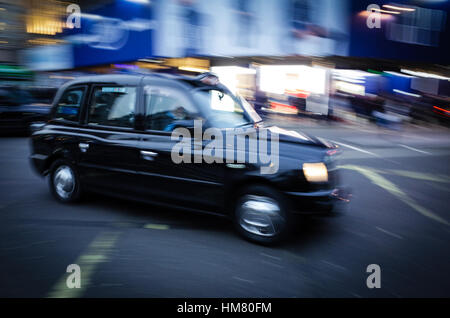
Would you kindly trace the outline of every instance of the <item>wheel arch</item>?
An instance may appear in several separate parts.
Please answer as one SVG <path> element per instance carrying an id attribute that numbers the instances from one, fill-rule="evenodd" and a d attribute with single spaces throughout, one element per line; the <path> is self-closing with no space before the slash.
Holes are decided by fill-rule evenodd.
<path id="1" fill-rule="evenodd" d="M 61 148 L 59 148 L 54 151 L 46 160 L 44 167 L 44 171 L 43 175 L 48 175 L 48 174 L 53 163 L 57 160 L 61 159 L 65 159 L 69 161 L 73 164 L 75 162 L 74 158 L 70 155 L 70 152 Z"/>
<path id="2" fill-rule="evenodd" d="M 235 202 L 240 192 L 245 188 L 250 186 L 259 185 L 268 187 L 273 189 L 281 193 L 277 186 L 274 182 L 262 177 L 258 176 L 249 176 L 239 180 L 230 184 L 227 188 L 225 199 L 225 211 L 227 215 L 231 216 L 233 212 Z"/>

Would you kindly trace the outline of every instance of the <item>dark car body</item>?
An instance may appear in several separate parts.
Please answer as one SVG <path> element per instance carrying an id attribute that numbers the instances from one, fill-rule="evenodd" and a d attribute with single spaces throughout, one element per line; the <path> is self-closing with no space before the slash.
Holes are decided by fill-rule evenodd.
<path id="1" fill-rule="evenodd" d="M 434 123 L 440 123 L 447 126 L 450 122 L 450 97 L 424 93 L 421 93 L 421 98 L 415 98 L 410 100 L 410 111 L 409 115 L 413 120 Z"/>
<path id="2" fill-rule="evenodd" d="M 23 89 L 12 87 L 4 87 L 0 89 L 0 133 L 29 133 L 31 123 L 47 121 L 51 110 L 51 104 L 54 94 L 57 91 L 50 89 L 41 89 L 37 90 Z"/>
<path id="3" fill-rule="evenodd" d="M 55 98 L 51 119 L 39 130 L 34 133 L 31 140 L 32 152 L 31 158 L 33 166 L 40 175 L 48 174 L 54 161 L 62 158 L 68 161 L 76 167 L 84 189 L 171 206 L 226 215 L 233 209 L 233 200 L 241 188 L 253 184 L 262 184 L 271 187 L 281 194 L 288 204 L 290 213 L 322 213 L 330 211 L 339 194 L 339 181 L 334 158 L 337 151 L 334 145 L 303 134 L 254 123 L 255 129 L 259 131 L 265 130 L 276 131 L 279 136 L 279 167 L 277 172 L 272 174 L 261 174 L 259 164 L 246 162 L 240 165 L 223 163 L 188 163 L 175 164 L 171 158 L 171 150 L 176 142 L 168 131 L 148 129 L 145 92 L 147 88 L 160 87 L 170 89 L 192 103 L 193 107 L 199 107 L 199 113 L 206 111 L 192 99 L 194 90 L 211 87 L 197 80 L 184 77 L 161 75 L 136 76 L 132 75 L 115 75 L 83 78 L 70 82 L 61 87 Z M 124 127 L 90 124 L 87 107 L 94 94 L 93 90 L 98 86 L 102 86 L 102 91 L 110 91 L 114 88 L 132 87 L 137 90 L 134 109 L 134 120 L 131 127 Z M 79 120 L 71 121 L 56 118 L 55 113 L 59 107 L 58 103 L 65 91 L 81 88 L 85 93 L 81 101 Z M 307 182 L 301 167 L 304 162 L 323 162 L 328 168 L 328 181 L 315 183 Z M 217 84 L 218 89 L 231 94 L 223 85 Z"/>

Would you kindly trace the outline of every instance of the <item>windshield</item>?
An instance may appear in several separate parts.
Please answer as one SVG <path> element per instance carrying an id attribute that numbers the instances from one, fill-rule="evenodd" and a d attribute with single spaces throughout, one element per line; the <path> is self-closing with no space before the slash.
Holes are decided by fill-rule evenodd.
<path id="1" fill-rule="evenodd" d="M 260 120 L 259 116 L 255 117 L 247 108 L 252 109 L 250 104 L 243 106 L 242 101 L 234 96 L 221 90 L 215 89 L 203 89 L 194 91 L 194 97 L 205 111 L 206 119 L 212 127 L 223 128 L 232 128 L 241 127 L 252 124 Z"/>

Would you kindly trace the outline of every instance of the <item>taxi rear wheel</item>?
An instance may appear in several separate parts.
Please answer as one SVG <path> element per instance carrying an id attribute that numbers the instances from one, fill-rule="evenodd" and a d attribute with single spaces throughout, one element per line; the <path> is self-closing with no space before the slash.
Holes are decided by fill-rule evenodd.
<path id="1" fill-rule="evenodd" d="M 65 203 L 75 202 L 79 200 L 81 192 L 79 177 L 75 167 L 70 163 L 66 160 L 58 159 L 51 165 L 49 177 L 49 184 L 50 190 L 54 197 L 59 201 Z"/>
<path id="2" fill-rule="evenodd" d="M 263 244 L 270 244 L 277 243 L 286 238 L 290 231 L 290 217 L 283 196 L 275 190 L 267 186 L 259 185 L 254 185 L 245 188 L 238 194 L 234 214 L 234 219 L 235 227 L 239 234 L 250 241 Z"/>

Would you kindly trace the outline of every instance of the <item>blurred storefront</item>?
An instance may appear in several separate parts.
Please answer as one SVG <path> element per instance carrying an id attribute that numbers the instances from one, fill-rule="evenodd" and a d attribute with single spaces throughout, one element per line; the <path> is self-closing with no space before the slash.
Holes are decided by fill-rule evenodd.
<path id="1" fill-rule="evenodd" d="M 66 16 L 60 12 L 66 3 L 59 1 L 53 14 L 43 14 L 41 9 L 43 5 L 38 6 L 27 23 L 27 30 L 43 30 L 41 18 L 54 22 L 48 23 L 53 27 L 50 38 L 39 39 L 47 47 L 34 47 L 24 53 L 24 61 L 30 68 L 38 70 L 56 70 L 136 61 L 140 59 L 194 57 L 198 58 L 250 56 L 280 56 L 299 55 L 314 56 L 347 55 L 349 41 L 347 19 L 348 9 L 347 0 L 338 2 L 331 0 L 284 0 L 248 1 L 236 0 L 226 1 L 214 0 L 210 1 L 192 0 L 146 1 L 118 0 L 109 2 L 93 10 L 85 11 L 84 3 L 80 3 L 80 28 L 68 28 L 63 21 Z M 42 3 L 54 3 L 47 0 Z M 38 38 L 33 40 L 39 44 Z"/>
<path id="2" fill-rule="evenodd" d="M 25 27 L 23 18 L 25 12 L 24 5 L 24 1 L 20 0 L 1 0 L 0 3 L 0 63 L 5 64 L 15 64 L 19 63 L 18 58 L 18 52 L 25 47 L 26 37 Z"/>
<path id="3" fill-rule="evenodd" d="M 418 0 L 411 1 L 293 0 L 153 0 L 117 0 L 94 2 L 76 1 L 80 8 L 79 27 L 70 27 L 66 24 L 68 3 L 51 0 L 27 0 L 25 18 L 28 37 L 26 49 L 21 54 L 23 64 L 37 73 L 36 80 L 56 86 L 65 81 L 83 74 L 100 73 L 161 72 L 198 73 L 210 70 L 217 73 L 230 89 L 250 100 L 263 100 L 264 107 L 269 111 L 293 114 L 307 112 L 324 115 L 329 115 L 330 95 L 339 94 L 357 96 L 368 96 L 380 94 L 402 94 L 409 97 L 422 93 L 442 94 L 448 90 L 446 69 L 431 63 L 447 63 L 450 53 L 448 40 L 449 30 L 447 1 L 434 2 Z M 380 13 L 381 27 L 370 28 L 367 23 L 373 13 Z M 378 4 L 378 11 L 366 11 L 369 4 Z M 442 78 L 427 79 L 425 74 L 431 74 Z"/>
<path id="4" fill-rule="evenodd" d="M 234 57 L 245 56 L 278 56 L 301 55 L 316 56 L 339 55 L 347 55 L 349 40 L 349 27 L 348 23 L 349 7 L 349 1 L 345 0 L 268 0 L 260 1 L 232 0 L 228 1 L 214 0 L 173 0 L 173 1 L 155 1 L 155 17 L 158 22 L 158 31 L 155 35 L 155 54 L 168 57 L 198 56 L 230 56 Z"/>

